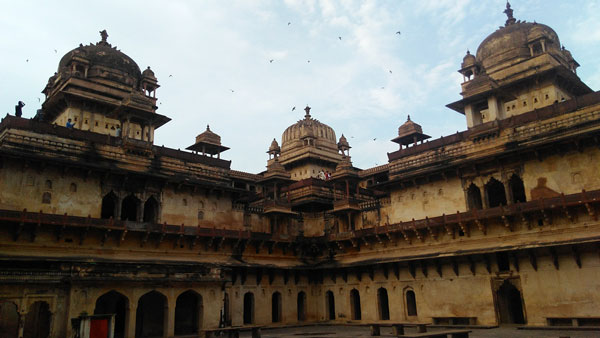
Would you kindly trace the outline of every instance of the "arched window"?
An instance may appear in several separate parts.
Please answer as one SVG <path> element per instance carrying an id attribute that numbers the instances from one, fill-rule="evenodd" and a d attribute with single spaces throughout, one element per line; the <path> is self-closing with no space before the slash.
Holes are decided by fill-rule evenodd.
<path id="1" fill-rule="evenodd" d="M 515 203 L 522 203 L 526 202 L 525 190 L 523 182 L 521 178 L 515 174 L 513 174 L 510 179 L 509 182 L 509 187 L 511 192 L 512 198 L 512 202 Z"/>
<path id="2" fill-rule="evenodd" d="M 488 202 L 488 206 L 491 208 L 507 204 L 506 194 L 505 192 L 504 185 L 499 181 L 493 178 L 491 178 L 489 182 L 485 185 L 485 190 Z"/>
<path id="3" fill-rule="evenodd" d="M 277 322 L 281 322 L 282 320 L 282 306 L 281 293 L 277 292 L 274 292 L 272 296 L 272 322 L 276 323 Z"/>
<path id="4" fill-rule="evenodd" d="M 12 302 L 6 301 L 0 301 L 0 337 L 14 338 L 18 338 L 19 320 L 19 316 L 17 308 L 17 305 Z"/>
<path id="5" fill-rule="evenodd" d="M 125 328 L 127 314 L 129 310 L 129 301 L 127 297 L 115 291 L 111 291 L 104 294 L 97 299 L 94 311 L 94 315 L 103 314 L 115 314 L 114 338 L 124 338 L 126 333 Z"/>
<path id="6" fill-rule="evenodd" d="M 351 316 L 352 321 L 353 320 L 361 320 L 361 308 L 359 291 L 355 289 L 352 289 L 350 293 Z"/>
<path id="7" fill-rule="evenodd" d="M 389 320 L 390 318 L 389 305 L 388 294 L 386 289 L 382 287 L 378 289 L 377 293 L 378 307 L 378 311 L 379 319 L 382 320 Z"/>
<path id="8" fill-rule="evenodd" d="M 51 202 L 51 193 L 49 192 L 44 192 L 42 196 L 42 203 L 45 204 L 50 204 Z"/>
<path id="9" fill-rule="evenodd" d="M 136 337 L 140 338 L 145 337 L 162 337 L 164 334 L 165 325 L 167 317 L 166 305 L 167 307 L 166 297 L 162 294 L 156 291 L 151 291 L 140 298 L 138 302 L 136 317 Z"/>
<path id="10" fill-rule="evenodd" d="M 121 220 L 134 221 L 138 221 L 137 215 L 138 213 L 139 200 L 133 195 L 130 195 L 123 199 L 122 203 L 121 212 Z"/>
<path id="11" fill-rule="evenodd" d="M 27 314 L 25 318 L 24 326 L 23 337 L 30 337 L 34 338 L 43 337 L 48 337 L 50 333 L 51 321 L 51 314 L 49 308 L 49 303 L 42 301 L 37 301 L 31 305 Z"/>
<path id="12" fill-rule="evenodd" d="M 417 316 L 417 310 L 416 299 L 415 294 L 413 290 L 407 290 L 405 294 L 406 305 L 407 313 L 408 316 Z"/>
<path id="13" fill-rule="evenodd" d="M 467 202 L 469 210 L 476 209 L 482 209 L 482 205 L 481 194 L 480 190 L 475 184 L 471 183 L 467 190 Z"/>
<path id="14" fill-rule="evenodd" d="M 158 203 L 154 197 L 155 196 L 150 196 L 144 204 L 144 209 L 143 222 L 145 222 L 156 223 L 158 219 L 158 210 L 159 206 Z"/>
<path id="15" fill-rule="evenodd" d="M 243 323 L 246 324 L 252 324 L 254 321 L 254 298 L 253 293 L 249 292 L 248 292 L 244 295 L 243 314 Z"/>
<path id="16" fill-rule="evenodd" d="M 298 321 L 305 321 L 306 319 L 306 293 L 302 291 L 298 293 L 297 298 L 297 317 Z"/>
<path id="17" fill-rule="evenodd" d="M 199 328 L 201 327 L 203 311 L 202 297 L 197 293 L 191 290 L 189 290 L 179 295 L 176 301 L 175 316 L 175 335 L 194 335 L 199 333 Z"/>
<path id="18" fill-rule="evenodd" d="M 115 218 L 115 217 L 117 210 L 116 211 L 117 203 L 117 197 L 114 192 L 111 191 L 111 192 L 104 196 L 102 200 L 101 213 L 101 218 L 104 219 L 108 219 L 112 217 Z"/>
<path id="19" fill-rule="evenodd" d="M 334 320 L 336 319 L 335 312 L 335 302 L 334 295 L 332 291 L 327 291 L 326 294 L 326 312 L 329 320 Z"/>

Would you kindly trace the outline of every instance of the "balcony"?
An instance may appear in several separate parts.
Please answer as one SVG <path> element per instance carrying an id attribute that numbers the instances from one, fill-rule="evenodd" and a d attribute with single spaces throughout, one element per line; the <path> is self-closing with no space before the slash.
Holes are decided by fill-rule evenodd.
<path id="1" fill-rule="evenodd" d="M 263 214 L 286 214 L 295 215 L 296 213 L 291 210 L 291 204 L 286 201 L 274 200 L 265 200 L 263 206 Z"/>
<path id="2" fill-rule="evenodd" d="M 350 198 L 346 198 L 335 200 L 334 203 L 334 207 L 333 211 L 334 213 L 347 211 L 360 211 L 361 209 L 359 200 L 355 198 L 349 197 Z"/>

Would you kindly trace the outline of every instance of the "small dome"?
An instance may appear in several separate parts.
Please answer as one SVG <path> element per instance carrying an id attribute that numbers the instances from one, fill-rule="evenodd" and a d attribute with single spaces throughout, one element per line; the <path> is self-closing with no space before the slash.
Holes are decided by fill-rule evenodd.
<path id="1" fill-rule="evenodd" d="M 210 130 L 209 125 L 207 125 L 207 129 L 196 137 L 196 143 L 203 142 L 212 144 L 217 145 L 221 145 L 221 137 Z"/>
<path id="2" fill-rule="evenodd" d="M 116 70 L 125 74 L 107 74 L 99 69 L 97 74 L 102 77 L 106 76 L 111 80 L 136 87 L 138 85 L 141 75 L 140 69 L 134 60 L 114 47 L 106 41 L 108 35 L 105 30 L 101 32 L 102 40 L 96 43 L 85 46 L 81 45 L 65 54 L 60 60 L 58 68 L 59 73 L 68 66 L 71 60 L 79 58 L 88 62 L 89 69 L 88 74 L 94 74 L 94 68 L 98 66 Z"/>
<path id="3" fill-rule="evenodd" d="M 152 79 L 156 79 L 155 74 L 150 68 L 148 65 L 147 69 L 142 72 L 142 76 L 145 77 L 151 78 Z"/>
<path id="4" fill-rule="evenodd" d="M 278 143 L 275 138 L 274 138 L 269 148 L 268 152 L 271 153 L 278 153 L 280 152 L 280 148 L 278 144 Z"/>
<path id="5" fill-rule="evenodd" d="M 468 49 L 467 52 L 465 56 L 461 65 L 461 68 L 466 68 L 472 66 L 476 64 L 476 59 L 474 55 L 470 54 L 470 52 Z"/>
<path id="6" fill-rule="evenodd" d="M 282 135 L 282 141 L 281 150 L 284 151 L 296 147 L 302 147 L 302 139 L 309 137 L 314 139 L 316 145 L 337 150 L 337 146 L 335 133 L 333 129 L 327 125 L 322 123 L 316 119 L 313 119 L 310 114 L 310 107 L 306 106 L 305 111 L 307 112 L 304 119 L 300 120 L 286 129 Z"/>
<path id="7" fill-rule="evenodd" d="M 337 145 L 338 145 L 338 149 L 343 150 L 349 149 L 350 147 L 348 142 L 344 135 L 342 134 Z"/>
<path id="8" fill-rule="evenodd" d="M 410 115 L 408 115 L 407 120 L 407 121 L 398 128 L 398 137 L 402 137 L 416 133 L 422 134 L 423 133 L 422 128 L 420 125 L 414 122 L 410 119 Z"/>

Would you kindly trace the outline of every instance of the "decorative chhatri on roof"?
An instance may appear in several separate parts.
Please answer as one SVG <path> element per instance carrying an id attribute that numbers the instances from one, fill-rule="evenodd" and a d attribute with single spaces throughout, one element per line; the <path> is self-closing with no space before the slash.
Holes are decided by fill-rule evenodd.
<path id="1" fill-rule="evenodd" d="M 231 148 L 229 148 L 221 145 L 221 137 L 215 133 L 211 131 L 209 125 L 207 125 L 206 131 L 196 136 L 196 143 L 186 148 L 186 149 L 201 153 L 203 156 L 208 154 L 212 156 L 217 154 L 217 158 L 220 158 L 220 153 Z"/>
<path id="2" fill-rule="evenodd" d="M 422 127 L 418 124 L 410 120 L 410 115 L 408 115 L 406 122 L 398 128 L 398 136 L 391 141 L 397 143 L 401 146 L 407 146 L 411 144 L 415 144 L 426 139 L 430 138 L 430 136 L 423 134 Z"/>

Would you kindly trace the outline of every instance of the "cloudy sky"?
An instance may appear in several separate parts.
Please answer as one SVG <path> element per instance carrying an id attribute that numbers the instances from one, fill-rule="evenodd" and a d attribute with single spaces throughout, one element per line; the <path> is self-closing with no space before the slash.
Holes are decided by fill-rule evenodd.
<path id="1" fill-rule="evenodd" d="M 482 40 L 505 22 L 505 0 L 334 1 L 286 0 L 118 1 L 29 1 L 0 0 L 0 55 L 0 114 L 13 113 L 17 100 L 25 100 L 24 117 L 32 117 L 45 97 L 40 93 L 63 55 L 80 44 L 100 41 L 99 30 L 106 29 L 109 35 L 108 41 L 135 60 L 142 70 L 151 65 L 161 86 L 157 92 L 159 112 L 172 118 L 171 122 L 156 131 L 155 144 L 182 149 L 192 144 L 196 135 L 205 130 L 207 124 L 222 137 L 223 144 L 231 148 L 221 156 L 231 160 L 233 169 L 257 173 L 264 170 L 268 157 L 266 151 L 274 137 L 280 142 L 284 129 L 302 118 L 307 104 L 312 107 L 311 116 L 333 127 L 338 138 L 343 132 L 353 148 L 350 152 L 355 167 L 366 168 L 387 163 L 387 153 L 398 149 L 391 141 L 408 115 L 422 125 L 425 133 L 437 138 L 466 128 L 465 117 L 447 108 L 445 104 L 458 100 L 462 78 L 457 72 L 467 49 L 474 52 Z M 581 65 L 577 74 L 594 90 L 600 89 L 600 0 L 513 0 L 514 18 L 547 24 L 557 32 L 562 42 Z"/>

